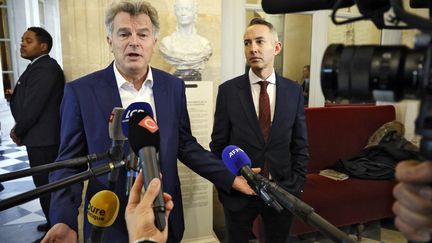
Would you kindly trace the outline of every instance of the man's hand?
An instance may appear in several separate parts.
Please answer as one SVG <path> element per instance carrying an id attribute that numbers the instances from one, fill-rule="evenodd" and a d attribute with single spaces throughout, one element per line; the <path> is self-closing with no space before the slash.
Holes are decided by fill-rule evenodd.
<path id="1" fill-rule="evenodd" d="M 236 177 L 233 183 L 232 188 L 236 189 L 236 190 L 241 192 L 247 195 L 256 195 L 255 191 L 249 186 L 246 179 L 242 176 L 236 176 Z M 258 173 L 262 170 L 259 168 L 252 168 L 252 170 L 254 173 Z"/>
<path id="2" fill-rule="evenodd" d="M 77 233 L 73 230 L 67 225 L 62 223 L 58 223 L 53 226 L 46 234 L 44 238 L 42 239 L 41 243 L 76 243 L 77 241 Z"/>
<path id="3" fill-rule="evenodd" d="M 396 215 L 395 222 L 396 227 L 400 230 L 402 234 L 410 240 L 418 242 L 426 242 L 432 240 L 432 162 L 428 161 L 424 162 L 412 161 L 404 161 L 399 163 L 396 168 L 396 178 L 401 182 L 393 189 L 393 194 L 396 199 L 396 201 L 393 206 L 393 211 Z"/>
<path id="4" fill-rule="evenodd" d="M 22 146 L 21 141 L 21 140 L 16 134 L 15 130 L 15 126 L 11 129 L 10 134 L 10 136 L 13 142 L 18 146 Z"/>
<path id="5" fill-rule="evenodd" d="M 125 216 L 129 237 L 129 241 L 132 242 L 147 237 L 159 242 L 166 242 L 168 235 L 168 224 L 162 232 L 155 226 L 155 218 L 152 205 L 160 190 L 161 186 L 161 181 L 156 178 L 151 181 L 142 199 L 140 199 L 141 190 L 143 186 L 143 176 L 141 171 L 131 189 L 128 204 L 126 208 Z M 167 223 L 168 221 L 168 217 L 174 206 L 171 196 L 164 192 L 165 208 L 166 212 L 165 217 Z"/>

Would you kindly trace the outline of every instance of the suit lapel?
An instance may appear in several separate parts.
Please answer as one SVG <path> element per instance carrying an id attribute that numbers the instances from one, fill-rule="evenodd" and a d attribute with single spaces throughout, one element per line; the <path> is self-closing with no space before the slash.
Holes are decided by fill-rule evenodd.
<path id="1" fill-rule="evenodd" d="M 247 74 L 245 74 L 238 83 L 239 93 L 239 98 L 241 103 L 247 119 L 253 131 L 258 138 L 261 144 L 265 144 L 265 142 L 261 132 L 261 127 L 260 129 L 258 118 L 256 114 L 255 107 L 253 103 L 253 101 L 250 84 L 249 79 Z"/>
<path id="2" fill-rule="evenodd" d="M 112 112 L 113 107 L 122 107 L 122 105 L 115 77 L 113 67 L 113 62 L 112 64 L 106 68 L 102 73 L 103 74 L 99 76 L 101 80 L 94 81 L 95 85 L 93 87 L 93 92 L 97 101 L 97 105 L 101 108 L 102 113 L 105 117 L 107 124 L 110 117 L 105 115 Z"/>
<path id="3" fill-rule="evenodd" d="M 288 82 L 284 82 L 277 74 L 276 76 L 276 89 L 275 108 L 272 125 L 270 130 L 269 143 L 271 142 L 272 135 L 280 130 L 282 122 L 287 122 L 290 114 L 295 115 L 295 112 L 290 113 L 286 112 L 286 107 L 290 106 L 290 100 L 294 97 L 296 97 L 295 93 L 289 89 Z"/>
<path id="4" fill-rule="evenodd" d="M 168 99 L 171 99 L 170 98 L 167 94 L 167 84 L 163 78 L 161 78 L 159 72 L 154 68 L 152 68 L 153 74 L 153 92 L 155 105 L 156 109 L 157 121 L 159 128 L 164 127 L 166 121 L 169 121 L 170 117 L 170 110 Z M 160 131 L 164 130 L 166 129 L 161 129 Z"/>
<path id="5" fill-rule="evenodd" d="M 45 59 L 49 59 L 50 58 L 49 55 L 44 55 L 46 56 L 41 57 L 33 63 L 29 63 L 27 67 L 23 73 L 22 73 L 17 82 L 17 83 L 14 88 L 14 91 L 11 98 L 12 98 L 12 100 L 16 93 L 15 90 L 20 88 L 21 87 L 25 87 L 26 84 L 29 77 L 31 73 L 30 72 L 32 68 L 33 68 Z"/>

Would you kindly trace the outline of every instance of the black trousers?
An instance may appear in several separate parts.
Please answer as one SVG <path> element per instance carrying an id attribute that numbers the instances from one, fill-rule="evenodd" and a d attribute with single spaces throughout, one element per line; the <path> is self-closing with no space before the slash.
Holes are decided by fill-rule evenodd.
<path id="1" fill-rule="evenodd" d="M 265 243 L 285 243 L 288 238 L 293 216 L 288 210 L 284 210 L 280 213 L 268 206 L 257 196 L 246 206 L 239 211 L 232 211 L 224 207 L 225 221 L 225 226 L 227 233 L 227 243 L 246 243 L 253 238 L 252 228 L 254 219 L 260 214 L 263 220 L 265 232 Z"/>
<path id="2" fill-rule="evenodd" d="M 30 164 L 30 167 L 33 167 L 51 163 L 53 163 L 57 157 L 58 153 L 59 145 L 55 145 L 53 146 L 35 147 L 31 147 L 27 146 L 27 152 Z M 44 214 L 50 227 L 51 225 L 49 219 L 49 213 L 51 193 L 46 194 L 40 197 L 40 203 Z M 36 174 L 33 176 L 33 180 L 36 187 L 40 187 L 49 183 L 49 172 L 42 173 Z"/>

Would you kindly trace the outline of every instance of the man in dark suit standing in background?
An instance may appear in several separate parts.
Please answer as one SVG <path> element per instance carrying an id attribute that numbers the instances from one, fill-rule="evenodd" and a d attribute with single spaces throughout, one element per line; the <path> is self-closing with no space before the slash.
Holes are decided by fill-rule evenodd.
<path id="1" fill-rule="evenodd" d="M 65 82 L 63 71 L 57 62 L 48 55 L 52 47 L 52 37 L 47 31 L 39 27 L 30 27 L 23 35 L 21 41 L 21 57 L 31 61 L 27 68 L 18 80 L 13 92 L 10 103 L 12 114 L 15 120 L 15 124 L 10 133 L 10 137 L 18 146 L 25 145 L 27 150 L 30 167 L 38 166 L 54 162 L 58 154 L 58 150 L 60 141 L 60 105 L 63 95 L 63 90 Z M 49 219 L 50 194 L 46 194 L 40 198 L 41 206 L 48 223 L 37 226 L 39 231 L 48 231 L 51 225 Z M 33 176 L 33 180 L 36 187 L 39 187 L 48 183 L 48 172 L 38 174 Z"/>
<path id="2" fill-rule="evenodd" d="M 252 167 L 259 167 L 263 175 L 274 181 L 292 194 L 299 196 L 304 184 L 307 162 L 309 158 L 304 110 L 303 91 L 301 86 L 293 81 L 286 79 L 274 73 L 274 59 L 281 51 L 282 45 L 278 40 L 277 33 L 271 23 L 259 18 L 254 18 L 250 23 L 244 35 L 244 50 L 247 63 L 250 67 L 249 71 L 243 75 L 223 83 L 219 88 L 217 99 L 212 139 L 210 146 L 213 153 L 220 157 L 224 148 L 230 144 L 238 146 L 248 154 L 252 162 Z M 218 190 L 220 200 L 224 207 L 228 243 L 247 243 L 252 233 L 252 224 L 257 215 L 261 215 L 265 226 L 266 242 L 286 242 L 293 215 L 287 209 L 280 213 L 266 205 L 259 197 L 242 194 L 236 191 L 228 192 Z"/>
<path id="3" fill-rule="evenodd" d="M 305 105 L 309 104 L 308 103 L 309 94 L 310 80 L 310 65 L 306 65 L 303 67 L 302 74 L 302 81 L 301 85 L 302 85 L 305 102 Z"/>

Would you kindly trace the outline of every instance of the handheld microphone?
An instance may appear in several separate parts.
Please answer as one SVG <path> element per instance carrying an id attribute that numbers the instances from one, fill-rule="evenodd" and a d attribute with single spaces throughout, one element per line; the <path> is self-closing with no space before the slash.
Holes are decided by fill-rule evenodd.
<path id="1" fill-rule="evenodd" d="M 140 112 L 146 112 L 153 118 L 153 112 L 151 107 L 149 103 L 143 102 L 134 102 L 129 105 L 124 111 L 122 115 L 121 122 L 121 126 L 124 136 L 128 137 L 128 129 L 130 117 L 134 114 Z M 127 168 L 126 189 L 126 196 L 128 196 L 131 188 L 138 174 L 139 169 L 138 158 L 131 148 L 128 158 Z"/>
<path id="2" fill-rule="evenodd" d="M 333 9 L 333 7 L 338 0 L 300 0 L 302 1 L 294 0 L 262 0 L 262 7 L 265 12 L 270 14 L 289 13 L 318 10 L 325 9 Z M 355 1 L 353 0 L 344 0 L 341 4 L 340 8 L 348 7 L 354 5 Z"/>
<path id="3" fill-rule="evenodd" d="M 143 102 L 134 102 L 129 105 L 124 111 L 122 115 L 121 122 L 121 126 L 124 136 L 128 137 L 128 126 L 130 118 L 136 113 L 141 112 L 145 112 L 153 118 L 153 112 L 151 107 L 149 103 Z"/>
<path id="4" fill-rule="evenodd" d="M 109 119 L 109 124 L 108 128 L 109 132 L 109 136 L 112 140 L 112 144 L 109 152 L 109 156 L 112 161 L 120 161 L 123 159 L 124 149 L 124 142 L 127 138 L 123 134 L 121 127 L 121 120 L 124 109 L 119 107 L 114 107 Z M 109 189 L 114 190 L 119 174 L 119 170 L 116 169 L 108 175 Z"/>
<path id="5" fill-rule="evenodd" d="M 244 151 L 238 147 L 233 145 L 229 145 L 223 150 L 222 155 L 222 159 L 227 168 L 235 175 L 242 175 L 246 179 L 249 186 L 254 190 L 256 194 L 260 196 L 267 205 L 274 208 L 276 211 L 281 212 L 283 208 L 276 200 L 262 188 L 258 187 L 255 176 L 254 172 L 250 169 L 251 163 L 250 159 Z"/>
<path id="6" fill-rule="evenodd" d="M 128 129 L 129 129 L 129 142 L 133 150 L 139 157 L 143 173 L 144 183 L 145 190 L 153 178 L 160 178 L 160 171 L 158 158 L 156 153 L 159 148 L 160 138 L 159 129 L 156 123 L 147 112 L 138 112 L 133 114 L 130 118 Z M 161 189 L 153 204 L 153 208 L 155 216 L 155 222 L 158 229 L 162 231 L 165 227 L 166 224 L 165 219 L 165 204 L 163 198 L 163 190 Z"/>
<path id="7" fill-rule="evenodd" d="M 103 234 L 105 229 L 113 224 L 117 216 L 119 209 L 120 204 L 118 198 L 114 192 L 106 190 L 102 190 L 95 194 L 91 199 L 88 205 L 87 212 L 87 218 L 89 222 L 92 226 L 90 236 L 87 241 L 87 243 L 93 243 L 102 242 Z"/>

